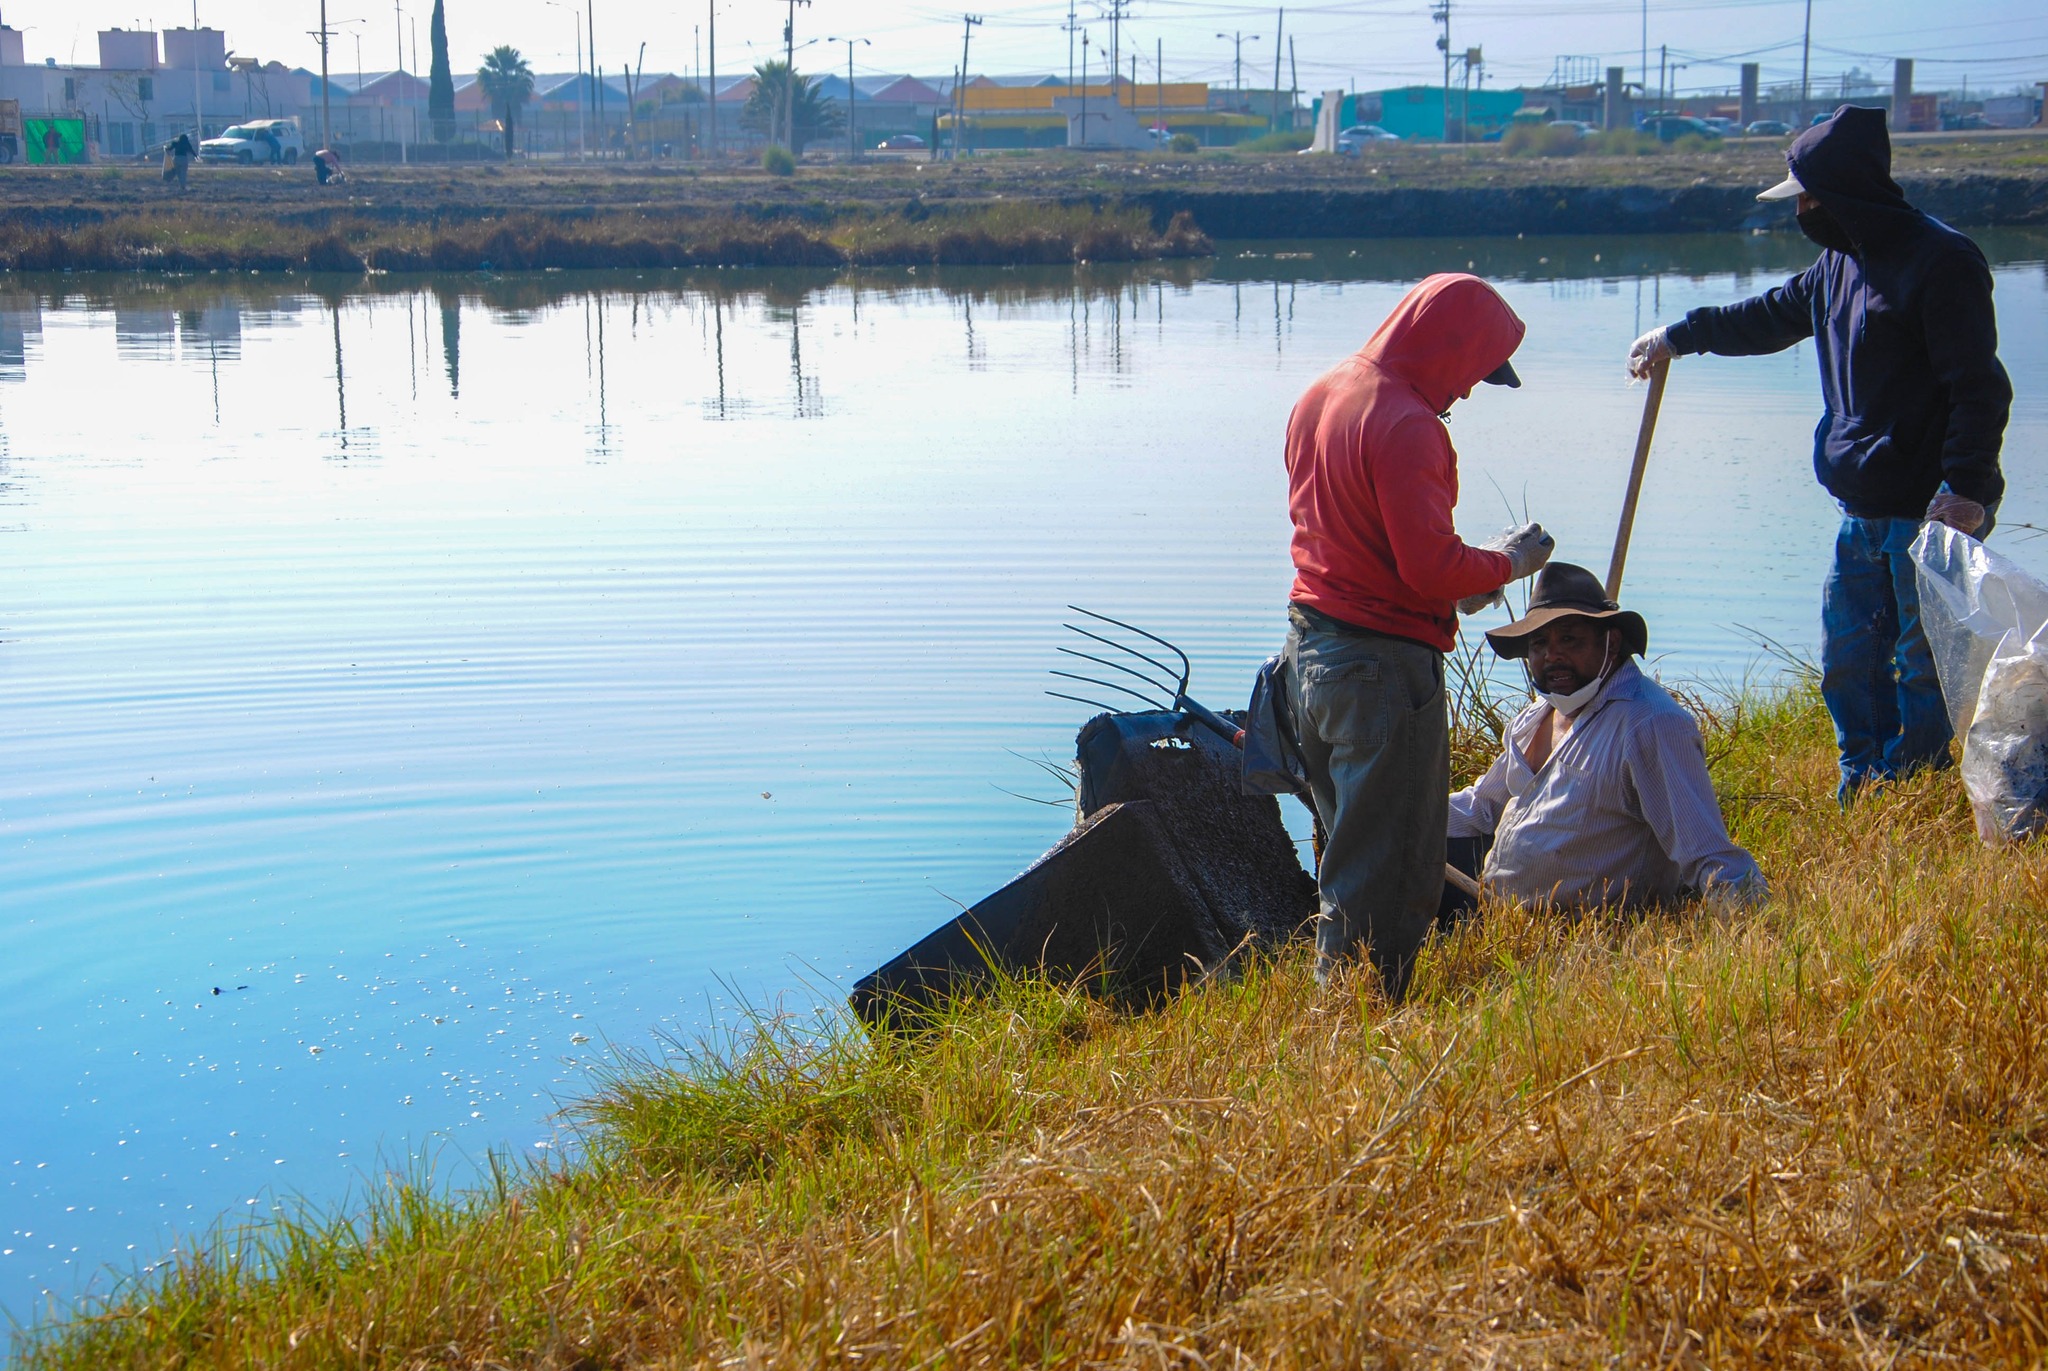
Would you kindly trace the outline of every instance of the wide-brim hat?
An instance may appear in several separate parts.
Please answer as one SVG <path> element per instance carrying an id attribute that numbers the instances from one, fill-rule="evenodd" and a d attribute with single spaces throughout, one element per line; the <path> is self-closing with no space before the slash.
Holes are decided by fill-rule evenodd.
<path id="1" fill-rule="evenodd" d="M 1647 650 L 1647 626 L 1642 617 L 1607 598 L 1604 588 L 1590 570 L 1569 563 L 1551 562 L 1536 576 L 1526 614 L 1512 623 L 1486 633 L 1486 639 L 1500 657 L 1516 661 L 1527 656 L 1529 638 L 1542 627 L 1561 619 L 1578 617 L 1611 624 L 1620 630 L 1629 652 L 1643 656 Z"/>

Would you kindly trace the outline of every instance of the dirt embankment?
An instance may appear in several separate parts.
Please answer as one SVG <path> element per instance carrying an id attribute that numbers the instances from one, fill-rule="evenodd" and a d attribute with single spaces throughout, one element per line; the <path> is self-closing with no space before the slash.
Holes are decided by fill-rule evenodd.
<path id="1" fill-rule="evenodd" d="M 0 178 L 0 269 L 504 270 L 533 268 L 967 263 L 994 264 L 1132 260 L 1206 253 L 1208 238 L 1359 238 L 1733 231 L 1774 225 L 1786 211 L 1757 204 L 1754 191 L 1782 174 L 1782 148 L 1760 142 L 1704 152 L 1543 159 L 1401 147 L 1360 159 L 1215 155 L 986 156 L 956 164 L 897 161 L 808 167 L 783 180 L 747 168 L 631 165 L 361 168 L 347 185 L 319 188 L 303 170 L 203 169 L 181 196 L 143 168 L 15 169 Z M 2005 138 L 1902 145 L 1896 172 L 1916 204 L 1957 225 L 2048 225 L 2048 138 Z"/>

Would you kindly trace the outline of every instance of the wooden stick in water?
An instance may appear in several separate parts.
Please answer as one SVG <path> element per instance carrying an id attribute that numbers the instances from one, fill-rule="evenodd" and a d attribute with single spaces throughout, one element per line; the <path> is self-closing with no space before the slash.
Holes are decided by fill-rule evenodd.
<path id="1" fill-rule="evenodd" d="M 1630 475 L 1605 587 L 1607 599 L 1618 601 L 1628 547 L 1657 419 L 1669 371 L 1669 359 L 1657 361 L 1652 367 Z"/>

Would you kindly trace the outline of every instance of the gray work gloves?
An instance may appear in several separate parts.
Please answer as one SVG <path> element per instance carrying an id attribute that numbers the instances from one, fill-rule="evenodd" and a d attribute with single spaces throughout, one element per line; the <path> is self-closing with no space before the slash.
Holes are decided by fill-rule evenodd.
<path id="1" fill-rule="evenodd" d="M 1672 360 L 1676 355 L 1669 342 L 1667 328 L 1659 326 L 1637 339 L 1630 349 L 1627 362 L 1628 374 L 1635 379 L 1647 379 L 1656 363 Z"/>
<path id="2" fill-rule="evenodd" d="M 1930 502 L 1924 516 L 1926 521 L 1941 523 L 1969 536 L 1977 536 L 1987 520 L 1988 512 L 1984 505 L 1948 490 L 1936 494 Z"/>
<path id="3" fill-rule="evenodd" d="M 1483 549 L 1507 553 L 1512 563 L 1509 582 L 1532 575 L 1546 564 L 1554 551 L 1554 538 L 1537 523 L 1532 522 L 1504 532 L 1478 546 Z M 1504 586 L 1466 597 L 1458 602 L 1458 610 L 1469 617 L 1504 601 Z"/>

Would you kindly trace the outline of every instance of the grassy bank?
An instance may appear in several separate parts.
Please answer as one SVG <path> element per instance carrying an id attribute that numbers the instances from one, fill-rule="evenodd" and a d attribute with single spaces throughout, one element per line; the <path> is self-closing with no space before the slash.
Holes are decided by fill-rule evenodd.
<path id="1" fill-rule="evenodd" d="M 932 209 L 916 202 L 900 212 L 860 210 L 807 215 L 616 211 L 570 216 L 513 213 L 500 216 L 384 219 L 346 212 L 303 218 L 234 214 L 198 207 L 102 215 L 61 227 L 27 218 L 0 219 L 0 269 L 18 271 L 248 271 L 389 272 L 568 269 L 1050 264 L 1094 261 L 1121 262 L 1208 255 L 1210 242 L 1184 214 L 1157 231 L 1144 211 L 1068 206 L 997 204 Z"/>
<path id="2" fill-rule="evenodd" d="M 18 1350 L 29 1367 L 619 1366 L 668 1365 L 1316 1367 L 1364 1362 L 1622 1364 L 2037 1362 L 2048 1340 L 2048 971 L 2048 855 L 1980 847 L 1953 774 L 1924 778 L 1839 812 L 1825 712 L 1807 692 L 1709 719 L 1709 756 L 1731 822 L 1775 883 L 1769 907 L 1723 924 L 1701 913 L 1565 922 L 1503 907 L 1428 950 L 1410 1006 L 1394 1014 L 1360 981 L 1319 988 L 1297 954 L 1132 1018 L 1045 985 L 1009 985 L 914 1042 L 873 1042 L 829 1025 L 770 1023 L 688 1063 L 629 1063 L 584 1107 L 589 1156 L 565 1171 L 509 1173 L 495 1191 L 452 1205 L 394 1187 L 354 1220 L 261 1229 L 175 1264 Z"/>
<path id="3" fill-rule="evenodd" d="M 1788 212 L 1756 205 L 1754 191 L 1783 175 L 1783 143 L 1759 139 L 1689 147 L 1618 135 L 1569 145 L 1379 146 L 1363 157 L 1310 157 L 1243 150 L 1166 153 L 995 153 L 951 163 L 896 160 L 802 166 L 792 178 L 771 177 L 750 166 L 628 163 L 355 168 L 347 184 L 318 188 L 301 169 L 201 167 L 185 195 L 135 167 L 11 168 L 0 179 L 0 270 L 422 270 L 702 266 L 1010 264 L 1154 259 L 1207 251 L 1202 238 L 1360 238 L 1702 232 L 1783 226 Z M 2048 137 L 1988 136 L 1900 143 L 1895 164 L 1909 195 L 1930 212 L 1964 226 L 2048 224 Z"/>

